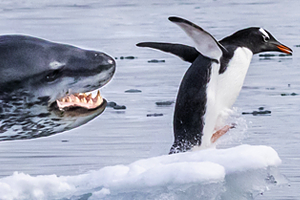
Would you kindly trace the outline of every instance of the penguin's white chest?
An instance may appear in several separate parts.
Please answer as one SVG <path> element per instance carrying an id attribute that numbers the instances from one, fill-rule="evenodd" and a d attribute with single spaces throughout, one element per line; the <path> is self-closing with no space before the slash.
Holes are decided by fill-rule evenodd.
<path id="1" fill-rule="evenodd" d="M 248 69 L 253 55 L 252 51 L 247 48 L 237 48 L 232 58 L 228 64 L 228 66 L 226 70 L 223 74 L 219 74 L 219 64 L 212 64 L 212 71 L 210 80 L 207 86 L 207 97 L 206 112 L 204 118 L 204 124 L 203 135 L 200 147 L 195 148 L 195 150 L 206 148 L 211 145 L 211 138 L 214 131 L 220 129 L 225 125 L 224 121 L 227 117 L 229 113 L 228 112 L 238 96 L 241 89 Z"/>
<path id="2" fill-rule="evenodd" d="M 236 100 L 241 90 L 243 84 L 250 64 L 253 54 L 251 50 L 245 47 L 240 47 L 236 49 L 232 58 L 228 64 L 226 71 L 218 76 L 218 82 L 217 97 L 219 105 L 222 108 L 227 109 L 225 108 L 230 109 Z"/>

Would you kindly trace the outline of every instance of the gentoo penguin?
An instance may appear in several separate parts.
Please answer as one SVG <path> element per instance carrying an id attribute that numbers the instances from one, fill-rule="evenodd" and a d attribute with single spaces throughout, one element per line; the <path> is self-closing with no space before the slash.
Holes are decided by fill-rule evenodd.
<path id="1" fill-rule="evenodd" d="M 196 45 L 196 48 L 180 44 L 148 42 L 137 43 L 138 47 L 148 47 L 171 53 L 176 55 L 192 64 L 185 74 L 181 82 L 176 101 L 173 124 L 175 140 L 169 154 L 187 151 L 195 147 L 202 148 L 207 148 L 232 127 L 231 125 L 225 125 L 224 122 L 228 112 L 234 103 L 242 87 L 253 54 L 268 51 L 277 51 L 289 54 L 292 54 L 292 50 L 288 47 L 280 43 L 267 31 L 262 28 L 256 27 L 247 28 L 239 31 L 223 39 L 218 42 L 214 37 L 200 27 L 184 19 L 177 17 L 169 17 L 169 20 L 179 26 L 192 38 Z"/>

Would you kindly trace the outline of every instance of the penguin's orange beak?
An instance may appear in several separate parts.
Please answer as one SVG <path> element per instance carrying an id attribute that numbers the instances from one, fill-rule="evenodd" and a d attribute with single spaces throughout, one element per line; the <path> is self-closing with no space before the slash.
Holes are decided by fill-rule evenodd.
<path id="1" fill-rule="evenodd" d="M 278 49 L 282 52 L 287 54 L 292 55 L 292 51 L 293 53 L 292 49 L 291 49 L 288 47 L 284 45 L 280 44 L 278 45 L 276 45 Z"/>

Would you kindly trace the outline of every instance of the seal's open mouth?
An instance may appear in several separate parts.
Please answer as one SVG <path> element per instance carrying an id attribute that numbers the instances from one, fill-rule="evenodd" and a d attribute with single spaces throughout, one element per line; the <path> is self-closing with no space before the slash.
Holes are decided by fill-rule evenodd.
<path id="1" fill-rule="evenodd" d="M 93 94 L 91 92 L 87 94 L 88 93 L 82 93 L 72 94 L 64 97 L 58 100 L 56 100 L 57 105 L 59 109 L 60 110 L 65 111 L 63 110 L 68 110 L 72 108 L 84 108 L 89 110 L 96 109 L 101 106 L 104 102 L 104 100 L 100 94 L 100 91 L 98 90 L 96 95 L 93 98 Z"/>

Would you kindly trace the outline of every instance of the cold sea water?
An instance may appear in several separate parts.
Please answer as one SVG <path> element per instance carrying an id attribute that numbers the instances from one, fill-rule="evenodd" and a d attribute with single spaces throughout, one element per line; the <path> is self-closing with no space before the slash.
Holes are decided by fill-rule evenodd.
<path id="1" fill-rule="evenodd" d="M 87 199 L 92 195 L 80 196 L 94 192 L 89 190 L 81 191 L 79 196 L 65 195 L 59 196 L 59 187 L 50 190 L 46 182 L 55 176 L 79 178 L 92 170 L 100 170 L 107 166 L 124 166 L 142 159 L 150 159 L 147 164 L 154 162 L 151 158 L 167 154 L 173 141 L 172 124 L 174 103 L 168 106 L 157 106 L 156 102 L 169 101 L 174 102 L 181 79 L 190 64 L 181 60 L 175 56 L 148 49 L 137 48 L 134 44 L 144 41 L 155 41 L 179 43 L 193 46 L 193 43 L 180 28 L 168 21 L 168 16 L 181 16 L 197 24 L 212 34 L 215 38 L 220 39 L 240 29 L 253 26 L 262 27 L 272 33 L 279 41 L 293 49 L 293 56 L 286 56 L 276 53 L 254 55 L 243 88 L 234 106 L 232 122 L 237 123 L 237 128 L 231 131 L 218 141 L 217 149 L 229 149 L 225 154 L 229 159 L 235 151 L 230 149 L 243 144 L 271 146 L 281 159 L 281 164 L 275 164 L 279 173 L 286 177 L 287 182 L 273 187 L 250 198 L 266 200 L 300 199 L 300 133 L 299 129 L 300 93 L 300 1 L 272 0 L 221 1 L 217 0 L 189 1 L 178 0 L 152 1 L 139 0 L 125 1 L 118 0 L 108 1 L 59 0 L 36 1 L 13 1 L 0 1 L 0 26 L 1 34 L 25 34 L 43 38 L 53 41 L 70 44 L 84 48 L 100 50 L 116 58 L 117 70 L 113 80 L 100 91 L 107 100 L 126 106 L 126 110 L 118 110 L 108 107 L 102 115 L 87 124 L 75 129 L 49 137 L 26 141 L 1 142 L 0 147 L 0 183 L 8 184 L 15 190 L 8 195 L 0 194 L 0 198 L 13 199 L 25 199 L 21 191 L 34 191 L 27 197 L 47 199 Z M 217 180 L 224 174 L 221 169 L 218 177 L 218 167 L 199 165 L 200 168 L 215 170 L 216 174 L 214 181 L 200 186 L 202 192 L 224 190 Z M 215 196 L 196 196 L 192 187 L 188 191 L 191 195 L 180 198 L 194 199 L 231 199 L 214 192 Z M 113 191 L 103 188 L 94 195 L 94 199 L 103 197 Z M 27 190 L 25 185 L 19 182 L 23 173 L 25 180 L 32 179 L 34 184 Z M 147 199 L 177 199 L 170 195 L 152 197 L 149 189 Z M 119 184 L 114 190 L 120 190 L 125 199 L 131 199 L 121 187 L 125 185 Z M 183 169 L 191 165 L 181 167 L 176 165 L 165 171 L 166 175 L 176 167 Z M 246 183 L 251 177 L 251 173 L 239 180 Z M 143 199 L 143 193 L 135 193 L 135 199 Z M 272 111 L 264 114 L 246 114 L 259 111 Z M 130 89 L 136 89 L 142 92 L 132 93 L 124 92 Z M 90 183 L 85 180 L 67 180 L 71 182 Z M 33 190 L 39 185 L 45 184 L 45 189 Z M 44 175 L 42 182 L 36 180 L 39 175 Z M 116 195 L 106 199 L 123 199 Z M 230 177 L 226 182 L 234 182 L 234 177 Z M 273 150 L 269 155 L 276 161 Z M 230 166 L 225 161 L 225 171 Z M 123 171 L 114 168 L 110 172 Z M 178 183 L 183 187 L 184 183 L 181 179 Z M 250 147 L 241 146 L 251 151 Z M 155 180 L 163 182 L 164 178 Z M 148 62 L 154 59 L 158 62 Z M 160 175 L 164 177 L 163 169 Z"/>

